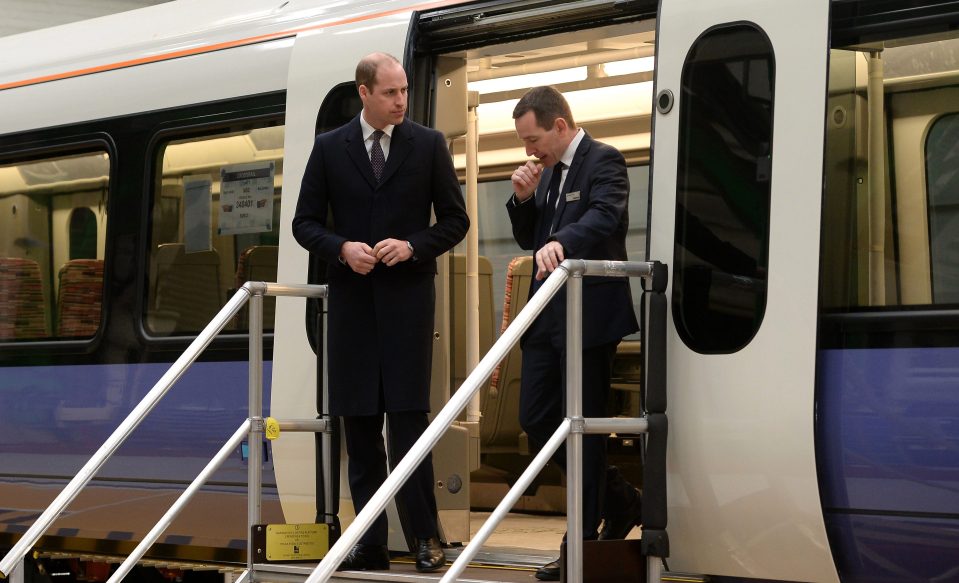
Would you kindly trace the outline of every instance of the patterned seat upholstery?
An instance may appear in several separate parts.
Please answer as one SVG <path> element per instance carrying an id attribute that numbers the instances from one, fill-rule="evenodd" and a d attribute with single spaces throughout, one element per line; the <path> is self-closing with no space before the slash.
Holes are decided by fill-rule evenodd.
<path id="1" fill-rule="evenodd" d="M 522 351 L 518 343 L 510 351 L 493 373 L 488 391 L 481 392 L 481 407 L 483 414 L 481 425 L 481 441 L 484 451 L 514 451 L 521 446 L 522 429 L 519 424 L 519 399 Z M 513 318 L 526 304 L 530 281 L 532 277 L 533 259 L 529 256 L 515 257 L 508 265 L 506 278 L 503 315 L 501 325 L 501 334 L 506 330 Z"/>
<path id="2" fill-rule="evenodd" d="M 277 282 L 278 246 L 261 245 L 246 248 L 238 257 L 234 284 L 237 290 L 249 281 Z M 274 328 L 276 297 L 265 297 L 263 303 L 263 324 L 265 331 Z M 238 315 L 236 321 L 239 328 L 245 330 L 248 326 L 248 307 L 245 307 Z"/>
<path id="3" fill-rule="evenodd" d="M 29 259 L 6 257 L 0 257 L 0 341 L 35 339 L 45 338 L 49 336 L 41 274 L 37 262 Z"/>
<path id="4" fill-rule="evenodd" d="M 58 310 L 57 331 L 58 337 L 89 337 L 96 334 L 100 324 L 103 286 L 103 261 L 94 259 L 74 259 L 64 264 L 59 271 Z"/>

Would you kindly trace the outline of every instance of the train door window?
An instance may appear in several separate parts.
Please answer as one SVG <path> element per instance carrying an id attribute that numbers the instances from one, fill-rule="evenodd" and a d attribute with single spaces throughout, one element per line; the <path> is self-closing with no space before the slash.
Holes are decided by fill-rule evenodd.
<path id="1" fill-rule="evenodd" d="M 760 328 L 766 304 L 766 276 L 768 256 L 774 84 L 774 54 L 766 34 L 749 24 L 734 24 L 711 29 L 695 41 L 687 56 L 681 79 L 675 243 L 673 266 L 673 314 L 677 330 L 687 346 L 700 353 L 732 353 L 744 347 Z"/>
<path id="2" fill-rule="evenodd" d="M 0 342 L 90 338 L 95 335 L 101 324 L 103 288 L 103 271 L 110 169 L 110 158 L 105 150 L 44 157 L 0 165 Z"/>
<path id="3" fill-rule="evenodd" d="M 959 233 L 959 180 L 955 172 L 959 151 L 959 76 L 954 64 L 959 45 L 959 35 L 951 33 L 864 43 L 833 49 L 830 54 L 830 68 L 821 270 L 821 306 L 828 311 L 893 309 L 898 306 L 959 305 L 959 255 L 954 244 Z"/>
<path id="4" fill-rule="evenodd" d="M 95 214 L 88 207 L 80 207 L 73 210 L 70 215 L 69 230 L 69 259 L 95 259 L 97 254 L 97 222 Z"/>
<path id="5" fill-rule="evenodd" d="M 319 109 L 315 129 L 317 135 L 340 127 L 352 120 L 362 109 L 362 103 L 354 81 L 339 83 L 325 97 Z"/>
<path id="6" fill-rule="evenodd" d="M 152 226 L 145 320 L 147 332 L 157 336 L 190 335 L 201 331 L 246 281 L 276 281 L 279 234 L 280 196 L 282 181 L 284 127 L 275 120 L 243 128 L 227 128 L 193 137 L 170 139 L 159 143 L 152 206 Z M 264 298 L 264 329 L 272 330 L 274 324 L 275 298 Z M 245 331 L 249 324 L 245 308 L 228 326 L 228 330 Z"/>
<path id="7" fill-rule="evenodd" d="M 959 165 L 959 114 L 950 114 L 937 119 L 930 128 L 925 143 L 925 152 L 929 208 L 928 219 L 930 234 L 930 257 L 932 281 L 932 303 L 959 304 L 959 247 L 955 244 L 959 239 L 959 176 L 956 171 Z"/>

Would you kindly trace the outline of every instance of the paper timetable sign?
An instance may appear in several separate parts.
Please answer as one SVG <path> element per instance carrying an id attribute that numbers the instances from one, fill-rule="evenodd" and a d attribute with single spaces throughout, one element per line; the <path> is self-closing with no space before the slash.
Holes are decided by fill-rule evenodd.
<path id="1" fill-rule="evenodd" d="M 218 235 L 230 235 L 267 232 L 272 231 L 274 188 L 275 162 L 271 161 L 223 166 L 220 171 L 221 185 L 218 209 Z"/>

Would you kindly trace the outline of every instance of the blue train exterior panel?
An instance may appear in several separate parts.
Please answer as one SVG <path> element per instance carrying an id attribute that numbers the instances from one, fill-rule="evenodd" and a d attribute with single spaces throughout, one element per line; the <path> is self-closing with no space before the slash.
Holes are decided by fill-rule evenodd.
<path id="1" fill-rule="evenodd" d="M 817 399 L 817 456 L 824 513 L 834 557 L 845 582 L 959 580 L 959 348 L 825 349 L 819 352 Z"/>
<path id="2" fill-rule="evenodd" d="M 0 532 L 23 533 L 169 368 L 169 363 L 141 364 L 5 367 L 0 382 Z M 248 368 L 246 362 L 201 362 L 192 366 L 97 474 L 89 488 L 76 499 L 47 534 L 116 540 L 137 540 L 145 534 L 247 417 L 248 395 Z M 216 474 L 160 542 L 245 549 L 247 467 L 239 449 Z M 270 456 L 263 467 L 265 521 L 282 521 Z M 264 405 L 268 405 L 272 363 L 264 363 Z"/>

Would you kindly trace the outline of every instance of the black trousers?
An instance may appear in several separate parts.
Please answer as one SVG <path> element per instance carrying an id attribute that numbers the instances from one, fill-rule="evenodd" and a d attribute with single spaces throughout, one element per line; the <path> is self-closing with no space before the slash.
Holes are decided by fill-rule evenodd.
<path id="1" fill-rule="evenodd" d="M 523 345 L 522 372 L 520 402 L 520 422 L 535 447 L 539 449 L 547 442 L 566 415 L 566 349 L 554 346 L 545 335 L 527 339 Z M 583 440 L 583 513 L 584 537 L 588 539 L 596 538 L 600 522 L 604 515 L 604 505 L 613 510 L 627 507 L 630 496 L 635 496 L 632 489 L 615 467 L 607 467 L 605 435 L 586 435 Z M 618 342 L 584 350 L 582 366 L 583 376 L 583 417 L 606 417 L 612 365 Z M 566 474 L 566 448 L 564 443 L 551 458 Z"/>
<path id="2" fill-rule="evenodd" d="M 383 436 L 384 414 L 343 417 L 344 433 L 348 456 L 348 476 L 353 503 L 357 514 L 363 509 L 387 477 L 387 456 Z M 400 490 L 396 499 L 399 514 L 414 538 L 429 538 L 438 536 L 437 519 L 437 508 L 434 490 L 434 478 L 431 453 L 429 454 Z M 428 426 L 427 413 L 418 411 L 386 412 L 389 458 L 394 465 L 402 459 Z M 385 512 L 380 514 L 369 530 L 358 541 L 363 544 L 387 545 L 388 525 Z"/>

